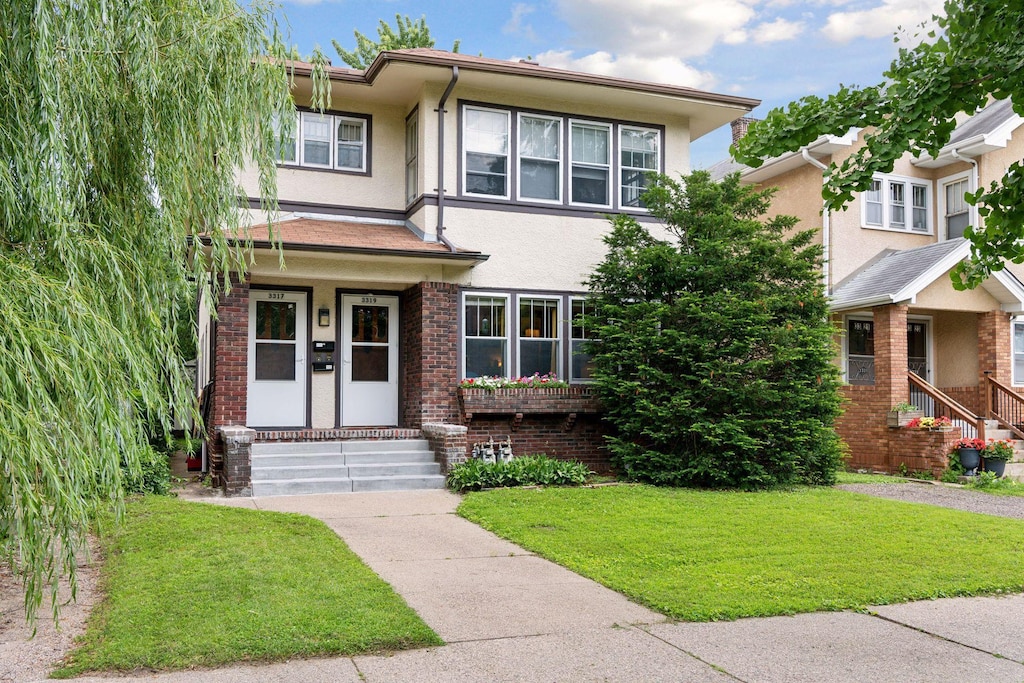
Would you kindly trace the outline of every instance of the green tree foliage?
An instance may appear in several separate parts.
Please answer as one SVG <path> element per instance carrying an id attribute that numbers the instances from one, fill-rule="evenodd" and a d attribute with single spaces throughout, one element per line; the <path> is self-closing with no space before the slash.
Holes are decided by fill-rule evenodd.
<path id="1" fill-rule="evenodd" d="M 1014 98 L 1014 111 L 1024 114 L 1024 5 L 1000 0 L 946 0 L 943 16 L 933 17 L 939 27 L 914 49 L 902 49 L 885 74 L 882 84 L 869 87 L 843 87 L 826 99 L 810 96 L 770 112 L 763 121 L 751 125 L 748 135 L 733 147 L 733 155 L 743 163 L 758 167 L 764 159 L 801 148 L 824 134 L 841 134 L 853 127 L 872 127 L 864 146 L 838 166 L 829 169 L 823 195 L 830 209 L 840 209 L 851 202 L 855 193 L 868 189 L 873 173 L 891 171 L 895 161 L 905 153 L 935 155 L 949 140 L 958 113 L 974 113 L 992 97 L 997 99 Z M 1004 268 L 1003 258 L 1024 263 L 1024 177 L 1019 160 L 1010 165 L 1002 179 L 968 196 L 986 222 L 983 229 L 976 226 L 965 233 L 972 241 L 972 258 L 959 266 L 954 274 L 954 285 L 960 288 L 977 286 L 990 272 Z"/>
<path id="2" fill-rule="evenodd" d="M 135 478 L 152 459 L 147 438 L 154 419 L 164 433 L 172 409 L 183 415 L 194 409 L 192 390 L 177 349 L 175 326 L 179 306 L 193 305 L 190 278 L 202 281 L 208 267 L 216 273 L 245 269 L 241 251 L 229 246 L 223 227 L 239 223 L 235 169 L 247 163 L 259 169 L 262 195 L 273 206 L 275 169 L 272 115 L 292 110 L 287 74 L 279 58 L 286 58 L 269 7 L 258 2 L 245 12 L 231 0 L 11 0 L 0 4 L 0 272 L 0 467 L 0 558 L 24 580 L 27 612 L 34 615 L 48 586 L 55 597 L 58 577 L 72 577 L 91 520 L 101 507 L 121 508 L 122 466 Z M 208 255 L 193 244 L 196 233 L 207 232 L 213 244 Z"/>
<path id="3" fill-rule="evenodd" d="M 396 14 L 396 29 L 392 29 L 383 19 L 379 20 L 377 41 L 372 40 L 357 30 L 353 31 L 357 44 L 355 50 L 349 51 L 343 48 L 336 40 L 332 40 L 332 44 L 344 62 L 353 68 L 366 69 L 381 51 L 423 47 L 434 48 L 435 42 L 431 35 L 424 16 L 414 21 L 407 15 Z M 461 41 L 455 40 L 451 52 L 458 53 Z"/>
<path id="4" fill-rule="evenodd" d="M 820 280 L 820 246 L 811 244 L 813 231 L 793 232 L 796 218 L 781 216 L 762 221 L 772 193 L 740 186 L 738 174 L 715 184 L 705 172 L 695 172 L 678 183 L 666 178 L 644 196 L 651 213 L 663 222 L 669 237 L 661 240 L 630 216 L 616 216 L 606 242 L 610 251 L 588 280 L 595 306 L 592 323 L 596 383 L 615 433 L 608 441 L 616 467 L 631 479 L 666 485 L 761 488 L 798 482 L 831 483 L 840 459 L 840 445 L 832 426 L 840 405 L 831 326 Z"/>

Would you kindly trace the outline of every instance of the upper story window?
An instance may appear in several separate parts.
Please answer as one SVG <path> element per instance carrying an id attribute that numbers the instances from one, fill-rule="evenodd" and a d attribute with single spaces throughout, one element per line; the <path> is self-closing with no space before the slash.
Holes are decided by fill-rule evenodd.
<path id="1" fill-rule="evenodd" d="M 571 126 L 571 199 L 572 203 L 605 206 L 610 206 L 610 175 L 611 171 L 610 154 L 611 125 L 605 124 L 596 124 L 573 122 Z"/>
<path id="2" fill-rule="evenodd" d="M 412 203 L 419 194 L 418 177 L 418 112 L 413 111 L 406 123 L 405 148 L 405 172 L 406 200 L 407 204 Z"/>
<path id="3" fill-rule="evenodd" d="M 940 201 L 939 219 L 947 239 L 955 239 L 963 236 L 965 228 L 972 223 L 971 206 L 966 202 L 965 194 L 971 191 L 969 174 L 963 174 L 942 179 L 938 181 Z"/>
<path id="4" fill-rule="evenodd" d="M 298 113 L 294 127 L 290 134 L 275 122 L 275 127 L 280 143 L 278 158 L 280 163 L 313 168 L 337 170 L 360 173 L 368 173 L 369 117 L 303 111 Z"/>
<path id="5" fill-rule="evenodd" d="M 465 111 L 464 145 L 465 193 L 508 198 L 508 163 L 510 116 L 508 112 L 483 109 L 474 107 L 467 107 Z"/>
<path id="6" fill-rule="evenodd" d="M 532 200 L 561 202 L 561 120 L 553 117 L 521 114 L 518 121 L 519 155 L 519 197 Z"/>
<path id="7" fill-rule="evenodd" d="M 647 127 L 611 121 L 583 120 L 564 115 L 463 104 L 461 124 L 462 195 L 579 207 L 644 209 L 639 197 L 647 186 L 649 173 L 663 170 L 662 148 L 664 132 L 660 127 Z"/>
<path id="8" fill-rule="evenodd" d="M 863 206 L 862 219 L 864 227 L 871 227 L 926 234 L 931 232 L 930 220 L 931 208 L 931 182 L 886 175 L 875 177 L 870 188 L 863 195 Z"/>
<path id="9" fill-rule="evenodd" d="M 656 172 L 659 167 L 659 131 L 622 126 L 620 132 L 621 179 L 620 183 L 621 193 L 620 205 L 624 207 L 644 207 L 639 195 L 647 188 L 649 172 Z"/>

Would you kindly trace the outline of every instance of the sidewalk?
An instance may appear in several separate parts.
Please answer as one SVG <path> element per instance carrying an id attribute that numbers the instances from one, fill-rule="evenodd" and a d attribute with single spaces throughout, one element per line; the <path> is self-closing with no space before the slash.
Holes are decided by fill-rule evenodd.
<path id="1" fill-rule="evenodd" d="M 940 600 L 874 608 L 871 613 L 824 613 L 712 623 L 674 623 L 593 582 L 527 552 L 454 515 L 459 498 L 442 490 L 417 492 L 325 495 L 247 499 L 203 499 L 208 502 L 312 515 L 324 521 L 413 607 L 448 645 L 390 655 L 308 660 L 261 666 L 240 666 L 121 679 L 169 682 L 327 681 L 380 683 L 395 681 L 826 681 L 1024 682 L 1024 596 Z M 110 681 L 102 678 L 83 678 L 78 681 Z"/>

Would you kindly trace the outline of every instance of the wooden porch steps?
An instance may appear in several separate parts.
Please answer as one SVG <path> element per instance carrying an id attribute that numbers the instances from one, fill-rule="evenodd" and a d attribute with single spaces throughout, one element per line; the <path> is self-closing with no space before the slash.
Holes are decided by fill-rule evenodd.
<path id="1" fill-rule="evenodd" d="M 293 442 L 258 442 L 253 444 L 251 466 L 252 493 L 253 497 L 326 493 L 443 489 L 446 481 L 426 439 L 389 439 L 384 440 L 297 441 Z"/>

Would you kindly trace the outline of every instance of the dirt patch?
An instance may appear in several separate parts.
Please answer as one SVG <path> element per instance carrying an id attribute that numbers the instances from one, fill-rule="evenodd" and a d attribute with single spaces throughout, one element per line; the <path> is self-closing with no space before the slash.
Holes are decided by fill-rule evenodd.
<path id="1" fill-rule="evenodd" d="M 22 586 L 7 566 L 0 565 L 0 683 L 36 681 L 47 678 L 49 674 L 74 646 L 76 638 L 85 632 L 86 621 L 93 607 L 100 599 L 97 585 L 100 565 L 94 550 L 91 563 L 81 562 L 78 567 L 77 601 L 70 602 L 70 588 L 66 581 L 61 581 L 60 596 L 61 603 L 59 628 L 54 626 L 50 601 L 46 597 L 36 619 L 36 634 L 26 622 Z"/>

